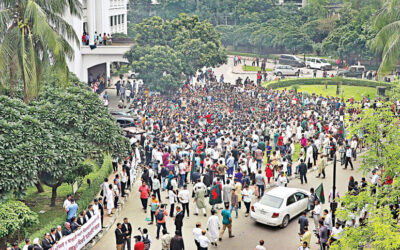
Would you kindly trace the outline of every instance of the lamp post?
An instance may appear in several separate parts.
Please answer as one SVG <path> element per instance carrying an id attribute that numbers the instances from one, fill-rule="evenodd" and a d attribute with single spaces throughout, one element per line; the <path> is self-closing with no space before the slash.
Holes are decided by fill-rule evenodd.
<path id="1" fill-rule="evenodd" d="M 335 212 L 337 208 L 337 202 L 335 201 L 336 189 L 336 153 L 335 153 L 333 161 L 333 179 L 332 196 L 332 203 L 330 205 L 332 213 L 332 223 L 335 224 Z"/>

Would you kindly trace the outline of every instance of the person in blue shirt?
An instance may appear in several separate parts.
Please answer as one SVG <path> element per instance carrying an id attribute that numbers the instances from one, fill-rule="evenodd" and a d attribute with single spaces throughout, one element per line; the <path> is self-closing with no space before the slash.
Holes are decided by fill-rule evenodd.
<path id="1" fill-rule="evenodd" d="M 225 204 L 225 209 L 222 210 L 221 214 L 223 218 L 222 221 L 223 226 L 219 236 L 219 241 L 223 240 L 222 239 L 222 237 L 226 229 L 227 228 L 228 228 L 229 238 L 233 238 L 234 236 L 232 233 L 232 222 L 231 213 L 229 209 L 229 204 Z"/>
<path id="2" fill-rule="evenodd" d="M 73 198 L 71 198 L 71 205 L 68 206 L 67 211 L 67 220 L 70 224 L 71 223 L 71 219 L 74 217 L 76 217 L 77 211 L 79 207 L 78 206 Z"/>

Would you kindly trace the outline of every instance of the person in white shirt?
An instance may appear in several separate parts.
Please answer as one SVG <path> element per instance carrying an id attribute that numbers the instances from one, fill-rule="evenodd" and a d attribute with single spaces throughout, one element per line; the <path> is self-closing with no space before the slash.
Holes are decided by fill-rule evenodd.
<path id="1" fill-rule="evenodd" d="M 199 238 L 202 234 L 201 224 L 199 221 L 197 224 L 196 222 L 196 227 L 194 228 L 192 232 L 193 232 L 194 239 L 195 243 L 198 248 L 200 247 L 199 242 Z"/>
<path id="2" fill-rule="evenodd" d="M 259 242 L 259 246 L 258 244 L 254 250 L 266 250 L 266 248 L 264 246 L 264 240 L 260 240 Z"/>
<path id="3" fill-rule="evenodd" d="M 181 202 L 183 209 L 183 216 L 185 213 L 186 210 L 187 212 L 187 217 L 188 219 L 190 215 L 189 208 L 189 201 L 190 195 L 188 189 L 187 191 L 187 186 L 186 183 L 183 187 L 183 190 L 180 190 L 178 194 L 179 201 Z"/>
<path id="4" fill-rule="evenodd" d="M 324 224 L 327 228 L 329 232 L 331 232 L 333 227 L 332 221 L 332 217 L 328 210 L 326 208 L 324 211 Z"/>
<path id="5" fill-rule="evenodd" d="M 160 191 L 161 185 L 159 180 L 156 175 L 152 182 L 152 187 L 154 195 L 155 194 L 157 194 L 158 199 L 161 204 L 162 200 L 161 202 L 161 196 Z"/>
<path id="6" fill-rule="evenodd" d="M 250 211 L 250 206 L 253 193 L 253 192 L 250 188 L 249 190 L 249 186 L 246 186 L 244 190 L 243 188 L 242 195 L 243 198 L 242 198 L 246 208 L 246 212 L 245 216 L 247 217 L 249 215 Z"/>
<path id="7" fill-rule="evenodd" d="M 168 192 L 168 197 L 170 204 L 170 217 L 174 217 L 174 212 L 175 200 L 177 196 L 175 191 L 172 189 L 171 188 Z"/>
<path id="8" fill-rule="evenodd" d="M 28 249 L 31 244 L 31 240 L 28 238 L 26 238 L 25 241 L 25 245 L 22 250 L 28 250 Z"/>
<path id="9" fill-rule="evenodd" d="M 63 207 L 67 214 L 68 212 L 68 208 L 71 204 L 71 201 L 72 195 L 68 194 L 70 195 L 67 195 L 67 199 L 64 201 L 63 206 Z"/>
<path id="10" fill-rule="evenodd" d="M 336 223 L 335 225 L 336 226 L 332 228 L 331 239 L 331 243 L 338 240 L 342 237 L 343 228 L 338 224 L 340 223 Z"/>
<path id="11" fill-rule="evenodd" d="M 219 236 L 221 225 L 220 221 L 217 215 L 215 210 L 212 210 L 211 213 L 212 214 L 209 218 L 207 222 L 207 227 L 206 227 L 209 234 L 210 240 L 212 245 L 217 246 L 217 241 Z"/>
<path id="12" fill-rule="evenodd" d="M 298 250 L 310 250 L 308 247 L 308 243 L 307 242 L 303 242 L 302 246 L 299 247 Z"/>
<path id="13" fill-rule="evenodd" d="M 277 186 L 284 187 L 287 185 L 287 178 L 288 177 L 284 176 L 284 172 L 282 171 L 277 179 Z"/>
<path id="14" fill-rule="evenodd" d="M 206 230 L 202 230 L 202 235 L 198 237 L 200 248 L 201 246 L 201 249 L 207 250 L 208 248 L 209 243 L 211 243 L 211 242 L 206 235 Z"/>
<path id="15" fill-rule="evenodd" d="M 319 200 L 315 200 L 315 206 L 313 210 L 312 209 L 313 220 L 314 218 L 315 229 L 318 230 L 319 223 L 321 211 L 321 206 L 319 202 Z"/>

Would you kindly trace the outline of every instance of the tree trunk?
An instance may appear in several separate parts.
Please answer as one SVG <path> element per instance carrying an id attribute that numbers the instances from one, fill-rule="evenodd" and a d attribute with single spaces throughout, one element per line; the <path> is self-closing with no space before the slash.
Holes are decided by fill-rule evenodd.
<path id="1" fill-rule="evenodd" d="M 24 73 L 22 68 L 21 72 L 22 70 L 22 75 L 24 90 L 24 100 L 25 104 L 28 104 L 29 103 L 27 95 L 27 86 Z"/>
<path id="2" fill-rule="evenodd" d="M 57 193 L 57 189 L 60 185 L 58 182 L 56 185 L 52 187 L 52 194 L 50 207 L 55 207 L 56 203 Z"/>
<path id="3" fill-rule="evenodd" d="M 39 180 L 36 184 L 35 182 L 36 189 L 37 187 L 37 192 L 39 193 L 43 193 L 44 191 L 44 189 L 40 181 Z"/>
<path id="4" fill-rule="evenodd" d="M 9 70 L 9 78 L 10 76 L 9 83 L 9 88 L 11 96 L 14 96 L 15 94 L 15 89 L 17 82 L 17 71 L 15 59 L 13 56 L 10 61 Z"/>

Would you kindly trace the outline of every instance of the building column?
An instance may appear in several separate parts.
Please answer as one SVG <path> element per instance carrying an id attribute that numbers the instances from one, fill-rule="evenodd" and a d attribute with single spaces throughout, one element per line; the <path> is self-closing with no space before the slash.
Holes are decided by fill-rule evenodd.
<path id="1" fill-rule="evenodd" d="M 96 7 L 95 0 L 87 0 L 87 20 L 89 36 L 89 43 L 90 45 L 94 45 L 94 40 L 96 17 L 95 13 Z"/>
<path id="2" fill-rule="evenodd" d="M 110 67 L 111 63 L 110 62 L 106 62 L 106 78 L 105 82 L 106 80 L 106 86 L 108 83 L 108 79 L 112 79 L 110 78 L 111 76 Z"/>

